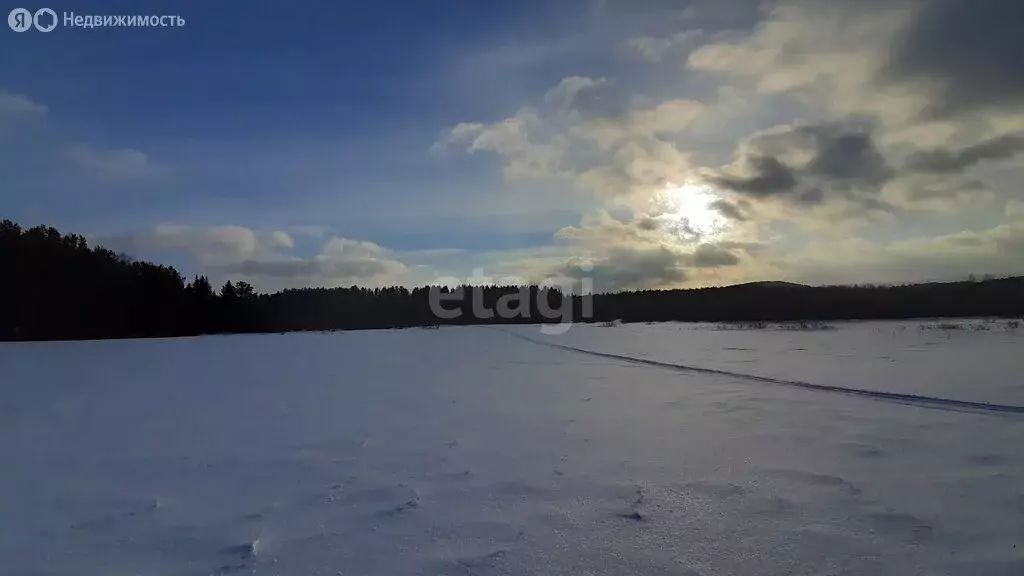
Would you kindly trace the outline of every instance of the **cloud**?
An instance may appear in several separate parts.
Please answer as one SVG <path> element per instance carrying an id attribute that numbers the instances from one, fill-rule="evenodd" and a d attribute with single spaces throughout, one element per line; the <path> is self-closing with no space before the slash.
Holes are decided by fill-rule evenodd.
<path id="1" fill-rule="evenodd" d="M 814 155 L 804 169 L 807 173 L 824 179 L 831 183 L 845 183 L 877 187 L 893 177 L 894 171 L 878 151 L 869 128 L 852 126 L 840 122 L 801 127 L 797 129 L 810 137 L 815 145 Z"/>
<path id="2" fill-rule="evenodd" d="M 607 83 L 607 78 L 594 78 L 573 76 L 564 78 L 555 86 L 547 92 L 544 99 L 548 103 L 566 109 L 587 107 L 585 97 L 594 93 L 594 89 Z"/>
<path id="3" fill-rule="evenodd" d="M 110 147 L 101 142 L 80 141 L 76 132 L 91 124 L 91 120 L 52 114 L 47 106 L 25 95 L 0 91 L 0 186 L 15 204 L 6 206 L 15 216 L 27 209 L 40 213 L 39 207 L 47 206 L 36 218 L 59 212 L 73 205 L 81 205 L 84 213 L 96 214 L 118 208 L 107 203 L 133 194 L 139 208 L 143 202 L 138 184 L 145 180 L 147 184 L 165 184 L 151 180 L 168 173 L 164 167 L 154 163 L 152 159 L 139 149 Z M 85 198 L 91 199 L 83 204 Z"/>
<path id="4" fill-rule="evenodd" d="M 384 285 L 400 284 L 406 281 L 407 266 L 393 252 L 374 243 L 335 236 L 325 241 L 317 254 L 310 257 L 282 255 L 274 251 L 261 251 L 239 260 L 221 264 L 215 268 L 222 274 L 234 277 L 240 276 L 262 286 L 295 287 L 313 286 Z"/>
<path id="5" fill-rule="evenodd" d="M 294 248 L 295 244 L 294 240 L 287 232 L 281 231 L 276 231 L 272 233 L 273 244 L 275 247 L 290 248 Z"/>
<path id="6" fill-rule="evenodd" d="M 939 148 L 916 151 L 908 156 L 903 168 L 912 171 L 939 174 L 952 174 L 961 172 L 980 163 L 1010 159 L 1024 151 L 1024 133 L 1019 133 L 1000 136 L 957 149 Z"/>
<path id="7" fill-rule="evenodd" d="M 673 216 L 654 217 L 642 213 L 629 220 L 618 220 L 602 209 L 584 216 L 579 226 L 568 226 L 556 232 L 556 239 L 568 246 L 575 257 L 553 268 L 549 273 L 579 279 L 590 279 L 596 291 L 608 291 L 639 288 L 671 288 L 692 282 L 705 283 L 716 270 L 739 266 L 743 260 L 734 252 L 747 252 L 751 245 L 723 240 L 711 240 L 694 242 L 692 238 L 682 237 L 676 233 L 677 222 Z M 579 267 L 580 261 L 586 262 L 589 266 Z"/>
<path id="8" fill-rule="evenodd" d="M 526 108 L 513 116 L 492 124 L 474 123 L 461 123 L 450 129 L 430 147 L 435 153 L 459 146 L 471 153 L 486 151 L 497 153 L 503 160 L 503 170 L 507 177 L 518 178 L 557 176 L 561 171 L 560 164 L 565 153 L 564 143 L 547 132 L 546 124 L 536 109 Z"/>
<path id="9" fill-rule="evenodd" d="M 1024 222 L 1012 222 L 991 228 L 975 231 L 964 231 L 940 236 L 912 238 L 884 244 L 861 238 L 850 238 L 837 242 L 818 242 L 799 252 L 781 255 L 776 261 L 780 273 L 792 279 L 816 284 L 829 283 L 912 282 L 926 280 L 951 280 L 964 278 L 971 274 L 1022 274 L 1024 270 L 1019 255 L 1024 248 Z"/>
<path id="10" fill-rule="evenodd" d="M 690 53 L 687 64 L 690 69 L 748 80 L 759 94 L 796 94 L 806 106 L 814 105 L 837 114 L 869 113 L 877 115 L 893 125 L 911 125 L 993 112 L 1020 113 L 1024 102 L 1024 81 L 1019 73 L 1018 55 L 1024 51 L 1024 41 L 1018 31 L 1024 24 L 1024 17 L 1013 2 L 970 3 L 957 0 L 897 0 L 865 3 L 828 1 L 780 0 L 767 4 L 761 22 L 748 35 L 734 33 L 704 45 Z"/>
<path id="11" fill-rule="evenodd" d="M 754 82 L 754 89 L 764 94 L 774 94 L 811 87 L 824 81 L 845 87 L 865 82 L 880 65 L 885 48 L 906 24 L 914 12 L 906 3 L 899 0 L 885 3 L 857 4 L 831 1 L 813 2 L 783 0 L 766 4 L 762 20 L 748 36 L 731 34 L 729 39 L 722 38 L 704 45 L 690 53 L 687 64 L 690 69 L 749 78 Z"/>
<path id="12" fill-rule="evenodd" d="M 594 292 L 608 292 L 626 289 L 637 289 L 671 287 L 679 286 L 688 279 L 687 271 L 678 253 L 666 246 L 624 245 L 609 248 L 605 253 L 586 258 L 586 266 L 581 268 L 575 260 L 552 271 L 556 275 L 578 280 L 588 279 Z"/>
<path id="13" fill-rule="evenodd" d="M 862 219 L 865 215 L 902 210 L 899 219 L 913 218 L 907 212 L 950 212 L 965 203 L 1016 194 L 1007 181 L 994 185 L 986 164 L 1002 161 L 1005 169 L 1020 171 L 1021 165 L 1009 163 L 1020 152 L 1024 111 L 1016 103 L 1018 78 L 1013 52 L 1020 39 L 1006 24 L 1021 16 L 993 3 L 975 7 L 952 1 L 898 0 L 880 3 L 816 2 L 781 0 L 768 5 L 759 24 L 749 33 L 725 33 L 689 54 L 688 68 L 712 81 L 728 81 L 756 96 L 751 106 L 790 109 L 810 120 L 759 132 L 742 140 L 733 163 L 714 170 L 701 169 L 702 178 L 762 204 L 784 202 L 793 207 L 814 208 L 805 216 L 791 210 L 757 210 L 757 214 L 798 221 L 804 227 L 823 217 Z M 991 39 L 982 23 L 994 24 Z M 973 73 L 985 76 L 972 82 Z"/>
<path id="14" fill-rule="evenodd" d="M 708 44 L 700 47 L 689 55 L 688 64 L 691 68 L 702 70 L 721 72 L 744 76 L 750 76 L 759 74 L 771 68 L 779 58 L 780 51 L 776 48 L 762 47 L 741 43 L 729 43 L 723 42 Z"/>
<path id="15" fill-rule="evenodd" d="M 877 81 L 890 58 L 894 44 L 913 22 L 921 3 L 915 0 L 894 0 L 890 2 L 859 2 L 778 0 L 764 4 L 763 18 L 749 34 L 728 33 L 693 51 L 687 61 L 687 69 L 720 79 L 732 79 L 742 88 L 764 97 L 786 97 L 796 100 L 802 113 L 816 117 L 829 116 L 875 115 L 894 125 L 909 122 L 917 116 L 930 95 L 926 86 L 913 83 L 904 84 Z"/>
<path id="16" fill-rule="evenodd" d="M 499 122 L 458 125 L 441 138 L 470 152 L 488 151 L 500 159 L 506 178 L 558 178 L 574 187 L 594 191 L 605 208 L 555 233 L 555 244 L 595 264 L 595 277 L 611 287 L 655 287 L 796 275 L 858 278 L 849 270 L 824 266 L 823 259 L 849 257 L 867 276 L 896 277 L 905 261 L 924 276 L 928 267 L 944 272 L 969 262 L 961 256 L 968 245 L 978 263 L 987 261 L 979 251 L 1005 245 L 980 236 L 906 245 L 909 235 L 997 221 L 1019 208 L 1005 200 L 1020 193 L 1015 183 L 1024 177 L 1024 167 L 1012 161 L 1021 153 L 1024 116 L 1015 104 L 1020 80 L 1015 61 L 1019 40 L 1012 26 L 1003 26 L 986 40 L 984 26 L 1004 7 L 978 6 L 979 13 L 955 21 L 974 6 L 954 0 L 895 0 L 888 2 L 773 0 L 762 2 L 759 20 L 751 26 L 741 17 L 716 28 L 711 22 L 652 22 L 628 30 L 617 42 L 644 60 L 667 65 L 623 70 L 596 68 L 601 77 L 568 76 L 547 94 L 546 103 Z M 688 224 L 643 203 L 661 192 L 704 184 L 713 198 L 707 205 L 723 227 L 712 237 L 684 233 Z M 794 246 L 829 245 L 806 269 L 796 261 Z M 998 48 L 999 52 L 972 70 L 973 62 Z M 607 97 L 626 103 L 611 112 Z M 927 47 L 939 41 L 947 44 L 933 53 Z M 1006 24 L 1020 18 L 1016 13 L 1002 16 Z M 991 75 L 971 85 L 972 75 Z"/>
<path id="17" fill-rule="evenodd" d="M 206 227 L 198 227 L 183 225 L 161 224 L 148 231 L 118 236 L 102 236 L 95 239 L 96 243 L 114 250 L 135 255 L 140 253 L 174 251 L 186 253 L 195 257 L 201 266 L 208 266 L 240 261 L 260 253 L 262 245 L 256 232 L 246 227 L 230 225 Z"/>
<path id="18" fill-rule="evenodd" d="M 0 91 L 0 118 L 11 116 L 32 115 L 41 115 L 47 113 L 48 109 L 46 106 L 35 102 L 28 97 L 24 95 Z"/>
<path id="19" fill-rule="evenodd" d="M 711 244 L 700 244 L 693 253 L 689 261 L 692 266 L 699 268 L 714 268 L 732 266 L 739 264 L 740 260 L 735 254 L 722 247 Z"/>
<path id="20" fill-rule="evenodd" d="M 661 135 L 682 132 L 691 126 L 700 116 L 704 111 L 704 105 L 693 100 L 675 99 L 662 102 L 652 107 L 636 109 L 629 112 L 622 120 L 622 124 L 627 133 L 632 133 L 638 135 Z"/>
<path id="21" fill-rule="evenodd" d="M 763 197 L 792 192 L 796 188 L 798 181 L 794 171 L 774 157 L 757 155 L 745 155 L 739 163 L 726 169 L 719 173 L 709 176 L 708 180 L 715 185 L 755 197 Z"/>
<path id="22" fill-rule="evenodd" d="M 587 214 L 582 218 L 580 226 L 566 226 L 555 233 L 555 238 L 579 245 L 585 245 L 589 247 L 609 246 L 627 243 L 658 243 L 664 238 L 663 234 L 659 231 L 660 225 L 657 219 L 642 214 L 630 221 L 626 222 L 614 218 L 606 210 L 598 210 Z"/>
<path id="23" fill-rule="evenodd" d="M 917 3 L 918 13 L 905 33 L 898 37 L 890 51 L 891 56 L 878 78 L 883 83 L 919 82 L 922 78 L 930 83 L 932 98 L 924 112 L 931 117 L 947 117 L 987 108 L 1019 108 L 1024 102 L 1024 76 L 1020 72 L 1020 55 L 1024 53 L 1024 15 L 1018 3 L 1012 1 L 964 2 L 957 0 L 935 0 Z"/>
<path id="24" fill-rule="evenodd" d="M 626 44 L 629 49 L 635 52 L 642 58 L 650 62 L 661 62 L 669 53 L 682 51 L 691 47 L 703 36 L 703 29 L 689 29 L 677 33 L 669 37 L 637 37 L 629 39 Z"/>
<path id="25" fill-rule="evenodd" d="M 560 103 L 564 106 L 550 114 L 542 114 L 537 108 L 523 108 L 515 115 L 493 123 L 461 123 L 444 132 L 431 148 L 435 152 L 457 148 L 473 153 L 485 151 L 497 154 L 501 160 L 503 173 L 508 179 L 549 178 L 569 180 L 574 186 L 592 191 L 605 198 L 624 196 L 647 191 L 683 176 L 689 167 L 688 155 L 680 151 L 675 142 L 665 137 L 682 132 L 701 116 L 704 106 L 698 102 L 682 99 L 664 101 L 651 106 L 633 105 L 617 115 L 593 114 L 590 108 L 596 97 L 591 94 L 607 83 L 599 79 L 568 77 L 548 92 L 548 101 Z"/>
<path id="26" fill-rule="evenodd" d="M 598 291 L 643 288 L 664 288 L 711 284 L 720 285 L 759 279 L 785 279 L 813 284 L 839 284 L 959 279 L 971 274 L 1023 274 L 1024 268 L 1018 256 L 1024 249 L 1024 219 L 1019 219 L 987 229 L 963 231 L 945 235 L 917 237 L 885 243 L 855 236 L 822 237 L 794 248 L 772 242 L 717 241 L 701 243 L 692 249 L 675 243 L 665 236 L 638 236 L 620 229 L 640 227 L 635 223 L 619 222 L 608 226 L 604 219 L 595 219 L 565 237 L 572 237 L 575 258 L 552 268 L 551 272 L 579 279 L 590 278 Z M 585 241 L 592 236 L 602 237 L 601 231 L 619 229 L 606 236 L 606 243 L 596 246 Z M 1024 209 L 1008 204 L 1008 212 L 1024 214 Z M 580 261 L 594 266 L 590 272 L 580 268 Z"/>
<path id="27" fill-rule="evenodd" d="M 332 236 L 323 246 L 320 253 L 311 258 L 287 257 L 252 258 L 221 267 L 225 273 L 247 277 L 257 281 L 271 279 L 285 280 L 288 284 L 303 286 L 336 286 L 359 284 L 399 283 L 407 269 L 406 265 L 392 258 L 388 251 L 373 243 Z"/>
<path id="28" fill-rule="evenodd" d="M 577 185 L 594 192 L 602 199 L 620 199 L 631 196 L 645 197 L 663 188 L 670 182 L 677 182 L 685 178 L 690 166 L 689 155 L 681 151 L 673 144 L 655 139 L 642 139 L 617 144 L 614 150 L 590 166 L 577 172 L 573 176 L 576 180 Z"/>
<path id="29" fill-rule="evenodd" d="M 959 175 L 934 173 L 908 173 L 891 183 L 884 191 L 884 196 L 895 204 L 911 209 L 953 213 L 969 202 L 980 200 L 982 195 L 992 195 L 992 189 L 980 180 Z"/>
<path id="30" fill-rule="evenodd" d="M 145 153 L 131 148 L 119 149 L 112 149 L 102 148 L 86 141 L 69 145 L 65 149 L 65 156 L 75 167 L 88 173 L 100 177 L 110 179 L 139 179 L 153 176 L 159 172 L 158 168 L 153 165 Z"/>
<path id="31" fill-rule="evenodd" d="M 782 199 L 798 205 L 810 206 L 833 200 L 856 203 L 868 208 L 879 208 L 878 191 L 896 175 L 875 145 L 870 124 L 849 120 L 792 126 L 779 126 L 753 135 L 740 145 L 735 163 L 706 173 L 703 178 L 711 184 L 756 200 Z"/>
<path id="32" fill-rule="evenodd" d="M 291 287 L 401 284 L 405 279 L 407 267 L 396 254 L 374 243 L 334 236 L 324 241 L 318 253 L 306 258 L 289 253 L 294 247 L 293 239 L 282 231 L 262 233 L 246 227 L 232 225 L 204 227 L 163 224 L 149 231 L 120 236 L 95 238 L 95 243 L 119 251 L 136 254 L 176 252 L 192 256 L 200 272 L 207 274 L 219 282 L 228 279 L 249 281 L 261 289 L 272 290 Z"/>
<path id="33" fill-rule="evenodd" d="M 726 200 L 719 199 L 713 201 L 709 204 L 709 208 L 714 210 L 726 218 L 733 221 L 744 222 L 748 220 L 748 216 L 741 210 L 740 203 L 733 203 Z"/>

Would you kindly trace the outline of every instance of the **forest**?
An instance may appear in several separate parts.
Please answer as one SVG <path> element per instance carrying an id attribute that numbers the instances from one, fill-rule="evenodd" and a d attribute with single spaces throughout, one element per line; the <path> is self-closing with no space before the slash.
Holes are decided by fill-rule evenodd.
<path id="1" fill-rule="evenodd" d="M 810 321 L 958 317 L 1019 317 L 1024 315 L 1024 277 L 1017 277 L 891 286 L 863 285 L 814 287 L 783 283 L 761 283 L 711 288 L 631 291 L 581 296 L 535 286 L 478 286 L 459 289 L 432 287 L 367 287 L 290 289 L 270 294 L 258 293 L 247 281 L 226 282 L 216 289 L 204 275 L 187 279 L 172 267 L 139 261 L 99 246 L 90 246 L 85 237 L 44 226 L 25 229 L 10 220 L 0 221 L 0 265 L 5 272 L 0 287 L 0 340 L 60 340 L 186 336 L 208 334 L 428 327 L 455 324 L 528 323 L 571 321 L 599 322 L 716 321 Z M 438 293 L 445 296 L 441 315 L 436 303 Z M 492 313 L 507 309 L 513 303 L 516 314 Z"/>

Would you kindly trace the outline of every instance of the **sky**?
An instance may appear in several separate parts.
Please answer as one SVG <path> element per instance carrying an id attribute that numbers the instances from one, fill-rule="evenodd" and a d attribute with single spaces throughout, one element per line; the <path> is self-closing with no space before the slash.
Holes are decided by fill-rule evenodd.
<path id="1" fill-rule="evenodd" d="M 492 2 L 399 0 L 379 2 L 204 2 L 85 1 L 47 5 L 61 15 L 177 15 L 184 26 L 84 28 L 60 25 L 51 32 L 0 30 L 0 218 L 84 234 L 92 243 L 222 281 L 246 280 L 264 292 L 293 287 L 538 281 L 552 277 L 589 279 L 597 290 L 696 287 L 775 279 L 812 284 L 891 283 L 1024 273 L 1024 77 L 1022 73 L 1024 12 L 1014 0 L 964 2 L 957 0 L 608 0 Z"/>

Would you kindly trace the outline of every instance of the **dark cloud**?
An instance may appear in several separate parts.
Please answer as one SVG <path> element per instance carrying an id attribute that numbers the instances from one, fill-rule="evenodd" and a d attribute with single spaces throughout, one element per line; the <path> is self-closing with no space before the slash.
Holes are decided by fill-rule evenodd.
<path id="1" fill-rule="evenodd" d="M 641 230 L 648 231 L 653 231 L 658 229 L 660 224 L 658 220 L 649 216 L 643 216 L 638 218 L 636 222 L 636 227 Z"/>
<path id="2" fill-rule="evenodd" d="M 728 167 L 712 174 L 708 179 L 710 183 L 754 198 L 782 197 L 800 205 L 810 206 L 825 202 L 834 195 L 868 207 L 880 187 L 896 175 L 875 145 L 871 123 L 857 120 L 842 121 L 774 129 L 754 136 L 747 141 L 739 166 Z M 800 165 L 790 165 L 783 158 L 810 157 Z M 729 217 L 729 206 L 716 206 L 717 210 Z"/>
<path id="3" fill-rule="evenodd" d="M 1024 76 L 1021 72 L 1024 52 L 1024 10 L 1019 0 L 935 0 L 921 3 L 921 11 L 905 35 L 898 40 L 892 51 L 892 57 L 882 72 L 881 81 L 887 83 L 913 81 L 924 78 L 936 82 L 940 90 L 931 106 L 923 112 L 930 117 L 948 117 L 982 108 L 1015 106 L 1024 104 Z"/>
<path id="4" fill-rule="evenodd" d="M 1012 134 L 991 139 L 969 146 L 957 149 L 940 148 L 915 152 L 908 157 L 904 166 L 908 170 L 916 172 L 943 174 L 952 174 L 960 172 L 982 162 L 1004 160 L 1011 158 L 1024 150 L 1024 134 Z"/>
<path id="5" fill-rule="evenodd" d="M 713 268 L 733 266 L 739 263 L 740 259 L 736 255 L 721 247 L 711 244 L 701 244 L 694 252 L 692 256 L 692 266 L 699 268 Z"/>
<path id="6" fill-rule="evenodd" d="M 592 269 L 584 273 L 574 266 L 567 266 L 560 272 L 571 278 L 586 278 L 592 280 L 594 290 L 600 292 L 639 288 L 654 288 L 678 285 L 687 279 L 686 269 L 679 254 L 663 246 L 654 247 L 646 246 L 622 246 L 610 250 L 603 258 L 591 260 Z"/>
<path id="7" fill-rule="evenodd" d="M 717 212 L 724 217 L 736 221 L 743 222 L 748 220 L 748 217 L 743 213 L 738 205 L 725 200 L 716 200 L 709 204 L 709 208 Z"/>
<path id="8" fill-rule="evenodd" d="M 738 250 L 750 253 L 758 249 L 760 245 L 737 242 L 702 243 L 691 252 L 681 252 L 664 245 L 639 244 L 626 244 L 612 247 L 599 257 L 587 260 L 591 265 L 585 272 L 575 265 L 565 265 L 556 271 L 556 276 L 577 280 L 586 279 L 592 282 L 593 289 L 599 292 L 627 289 L 646 289 L 678 286 L 690 278 L 689 272 L 698 269 L 724 268 L 738 265 L 742 261 L 732 250 Z"/>
<path id="9" fill-rule="evenodd" d="M 791 169 L 776 158 L 770 156 L 752 155 L 745 158 L 742 171 L 738 174 L 721 173 L 710 178 L 711 182 L 721 187 L 756 197 L 767 197 L 790 192 L 797 186 L 797 177 Z"/>
<path id="10" fill-rule="evenodd" d="M 816 187 L 805 190 L 801 193 L 798 199 L 799 203 L 807 205 L 814 205 L 822 203 L 824 200 L 824 193 L 822 189 Z"/>
<path id="11" fill-rule="evenodd" d="M 843 181 L 878 186 L 891 179 L 894 173 L 877 149 L 870 132 L 859 129 L 851 129 L 841 124 L 823 124 L 798 128 L 813 137 L 817 149 L 816 154 L 806 168 L 807 173 L 819 176 L 833 182 Z"/>

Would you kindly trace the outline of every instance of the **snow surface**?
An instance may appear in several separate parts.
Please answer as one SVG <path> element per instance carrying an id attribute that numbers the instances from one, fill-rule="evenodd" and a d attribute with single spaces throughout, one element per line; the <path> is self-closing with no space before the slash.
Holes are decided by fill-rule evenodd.
<path id="1" fill-rule="evenodd" d="M 546 336 L 536 327 L 442 329 L 0 345 L 0 574 L 96 575 L 319 574 L 332 575 L 643 574 L 647 575 L 1024 574 L 1024 413 L 927 405 L 798 388 L 749 378 L 644 364 L 549 346 L 553 344 L 608 354 L 779 379 L 1017 406 L 1024 405 L 1024 330 L 942 331 L 906 322 L 845 324 L 831 331 L 719 330 L 707 325 L 576 326 L 561 336 Z"/>

